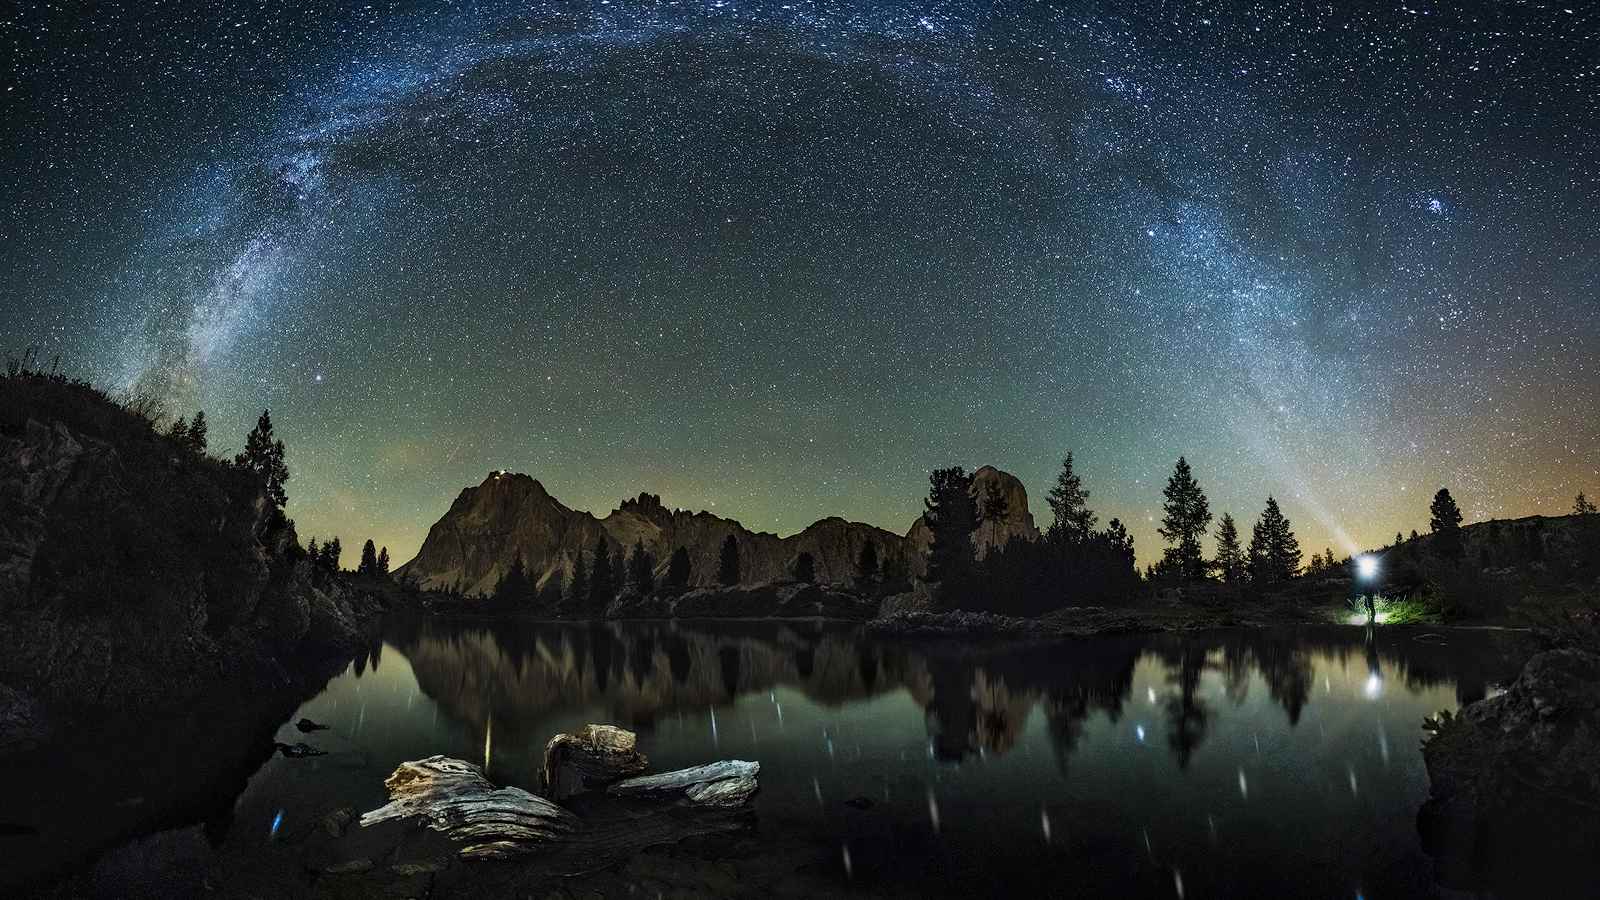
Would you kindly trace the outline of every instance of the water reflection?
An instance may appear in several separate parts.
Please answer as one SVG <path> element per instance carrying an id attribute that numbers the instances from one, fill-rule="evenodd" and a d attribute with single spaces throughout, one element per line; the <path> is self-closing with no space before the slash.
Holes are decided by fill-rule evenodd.
<path id="1" fill-rule="evenodd" d="M 258 768 L 225 809 L 212 802 L 190 818 L 167 816 L 144 829 L 202 821 L 212 874 L 236 893 L 294 896 L 303 865 L 297 846 L 333 807 L 369 808 L 383 802 L 382 781 L 398 762 L 437 753 L 483 762 L 496 782 L 536 787 L 543 745 L 551 734 L 601 720 L 636 729 L 653 765 L 662 769 L 733 757 L 762 760 L 759 850 L 739 878 L 775 892 L 982 896 L 1033 891 L 1041 884 L 1068 884 L 1084 896 L 1281 895 L 1314 883 L 1325 896 L 1411 896 L 1431 891 L 1413 820 L 1427 786 L 1414 739 L 1423 716 L 1478 696 L 1515 673 L 1512 641 L 1491 633 L 1452 632 L 1438 642 L 1390 629 L 1322 628 L 1108 637 L 1043 647 L 928 646 L 866 640 L 855 629 L 815 624 L 548 623 L 432 620 L 393 624 L 316 697 L 297 708 L 250 758 Z M 311 744 L 326 755 L 295 759 L 269 755 L 272 742 Z M 304 733 L 293 725 L 303 717 L 330 728 Z M 282 883 L 256 883 L 271 871 Z"/>
<path id="2" fill-rule="evenodd" d="M 666 718 L 703 715 L 713 745 L 723 738 L 716 711 L 747 695 L 761 695 L 772 710 L 774 731 L 784 727 L 779 687 L 797 690 L 812 703 L 837 706 L 904 692 L 922 711 L 926 736 L 935 760 L 951 762 L 1013 753 L 1035 714 L 1042 717 L 1059 772 L 1065 772 L 1093 714 L 1117 724 L 1134 698 L 1135 671 L 1146 664 L 1161 676 L 1140 694 L 1158 716 L 1165 746 L 1177 768 L 1186 770 L 1226 709 L 1248 705 L 1253 682 L 1259 681 L 1291 730 L 1299 726 L 1320 682 L 1325 696 L 1355 677 L 1354 695 L 1377 703 L 1391 679 L 1411 693 L 1451 686 L 1459 703 L 1483 696 L 1491 680 L 1510 677 L 1512 656 L 1493 635 L 1458 633 L 1445 641 L 1417 641 L 1408 633 L 1329 627 L 1103 638 L 1023 651 L 949 652 L 859 639 L 854 630 L 817 625 L 722 627 L 632 623 L 464 623 L 433 620 L 411 624 L 388 637 L 408 660 L 414 685 L 456 721 L 500 745 L 541 746 L 557 719 L 579 708 L 594 718 L 622 722 L 648 735 Z M 375 644 L 351 669 L 356 678 L 378 671 L 383 647 Z M 829 757 L 837 752 L 825 729 L 821 740 Z M 746 729 L 753 743 L 761 740 L 753 718 Z M 1150 723 L 1140 721 L 1134 729 L 1142 742 Z"/>

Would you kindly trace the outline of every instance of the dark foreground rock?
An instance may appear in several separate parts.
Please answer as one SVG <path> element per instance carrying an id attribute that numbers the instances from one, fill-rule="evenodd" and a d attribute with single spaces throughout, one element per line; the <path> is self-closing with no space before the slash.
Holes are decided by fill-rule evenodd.
<path id="1" fill-rule="evenodd" d="M 102 711 L 169 710 L 229 679 L 282 684 L 302 658 L 346 655 L 356 650 L 385 599 L 342 578 L 314 571 L 301 552 L 292 523 L 270 502 L 254 474 L 185 448 L 91 388 L 55 378 L 23 374 L 0 379 L 0 561 L 0 681 L 8 690 L 0 700 L 0 748 L 23 739 L 38 741 L 40 727 L 93 719 Z"/>
<path id="2" fill-rule="evenodd" d="M 1432 733 L 1422 749 L 1431 780 L 1430 796 L 1418 816 L 1425 846 L 1438 862 L 1440 883 L 1452 888 L 1473 889 L 1488 885 L 1500 896 L 1578 896 L 1594 886 L 1562 882 L 1587 876 L 1575 861 L 1591 859 L 1600 842 L 1600 653 L 1565 647 L 1536 654 L 1504 694 L 1469 704 L 1454 716 L 1445 713 L 1425 725 Z"/>

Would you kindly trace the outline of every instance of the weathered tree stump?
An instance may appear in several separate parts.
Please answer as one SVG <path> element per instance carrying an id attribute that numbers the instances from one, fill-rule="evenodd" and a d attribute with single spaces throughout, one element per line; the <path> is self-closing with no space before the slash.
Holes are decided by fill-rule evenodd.
<path id="1" fill-rule="evenodd" d="M 742 806 L 757 790 L 758 761 L 725 760 L 660 774 L 630 778 L 613 784 L 607 790 L 610 794 L 621 797 L 646 798 L 680 798 L 695 806 L 729 808 Z"/>
<path id="2" fill-rule="evenodd" d="M 612 725 L 588 724 L 576 734 L 556 734 L 545 747 L 542 776 L 544 795 L 558 801 L 585 790 L 598 787 L 644 772 L 648 765 L 647 758 L 636 750 L 636 735 L 632 732 Z"/>
<path id="3" fill-rule="evenodd" d="M 360 817 L 362 827 L 397 818 L 420 817 L 432 828 L 466 844 L 459 852 L 463 858 L 500 858 L 524 854 L 549 841 L 560 839 L 576 830 L 579 822 L 573 814 L 545 799 L 515 787 L 494 787 L 476 766 L 440 755 L 417 761 L 403 762 L 385 782 L 392 802 Z"/>

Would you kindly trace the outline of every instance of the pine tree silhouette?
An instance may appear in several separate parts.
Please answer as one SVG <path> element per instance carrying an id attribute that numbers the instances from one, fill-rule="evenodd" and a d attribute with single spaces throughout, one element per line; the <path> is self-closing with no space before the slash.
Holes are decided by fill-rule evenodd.
<path id="1" fill-rule="evenodd" d="M 1201 579 L 1204 573 L 1204 563 L 1200 541 L 1212 519 L 1207 498 L 1194 478 L 1190 466 L 1181 455 L 1164 490 L 1164 519 L 1158 533 L 1171 545 L 1164 555 L 1164 562 L 1180 579 L 1188 581 Z"/>
<path id="2" fill-rule="evenodd" d="M 796 558 L 793 572 L 795 580 L 802 583 L 811 583 L 815 581 L 815 558 L 810 552 L 801 552 Z"/>
<path id="3" fill-rule="evenodd" d="M 947 603 L 964 595 L 970 588 L 975 562 L 972 534 L 979 523 L 976 506 L 971 495 L 973 476 L 958 466 L 930 472 L 929 496 L 925 499 L 924 521 L 932 533 L 932 541 L 928 551 L 927 580 L 939 583 L 941 595 L 948 595 Z"/>
<path id="4" fill-rule="evenodd" d="M 208 423 L 204 411 L 198 411 L 189 425 L 185 437 L 185 445 L 191 451 L 197 454 L 204 454 L 208 446 Z"/>
<path id="5" fill-rule="evenodd" d="M 1253 583 L 1264 585 L 1279 583 L 1294 578 L 1299 572 L 1302 554 L 1289 522 L 1273 497 L 1269 496 L 1265 509 L 1254 527 L 1249 549 L 1250 576 Z"/>
<path id="6" fill-rule="evenodd" d="M 1434 543 L 1435 549 L 1440 555 L 1450 559 L 1459 559 L 1463 552 L 1460 527 L 1463 517 L 1455 501 L 1446 488 L 1441 488 L 1435 495 L 1430 505 L 1430 526 L 1435 536 Z"/>
<path id="7" fill-rule="evenodd" d="M 322 568 L 329 573 L 338 573 L 340 569 L 340 559 L 342 555 L 342 545 L 340 539 L 336 536 L 323 544 L 320 552 L 319 561 Z"/>
<path id="8" fill-rule="evenodd" d="M 729 534 L 721 546 L 719 565 L 719 582 L 725 586 L 732 586 L 738 584 L 740 579 L 740 553 L 738 543 L 734 535 Z"/>
<path id="9" fill-rule="evenodd" d="M 615 579 L 615 570 L 606 536 L 602 534 L 597 540 L 590 574 L 589 593 L 589 607 L 596 612 L 601 611 L 615 598 L 617 587 Z"/>
<path id="10" fill-rule="evenodd" d="M 668 584 L 674 588 L 681 589 L 688 587 L 692 570 L 691 560 L 686 547 L 680 545 L 673 553 L 669 562 L 668 575 Z"/>
<path id="11" fill-rule="evenodd" d="M 1235 585 L 1243 583 L 1248 575 L 1247 559 L 1241 544 L 1236 524 L 1230 514 L 1225 513 L 1220 521 L 1216 535 L 1217 548 L 1213 566 L 1222 580 L 1228 584 Z"/>
<path id="12" fill-rule="evenodd" d="M 377 559 L 375 543 L 369 538 L 363 546 L 359 563 L 356 571 L 358 575 L 371 576 L 377 574 Z"/>
<path id="13" fill-rule="evenodd" d="M 289 480 L 290 474 L 285 462 L 285 450 L 283 442 L 274 438 L 273 429 L 269 411 L 264 410 L 255 427 L 248 435 L 244 451 L 235 457 L 235 465 L 253 471 L 261 480 L 269 498 L 281 510 L 286 503 L 285 483 Z"/>
<path id="14" fill-rule="evenodd" d="M 1096 526 L 1096 515 L 1086 507 L 1090 492 L 1082 487 L 1081 479 L 1074 471 L 1074 453 L 1068 451 L 1054 485 L 1047 494 L 1047 501 L 1054 515 L 1054 520 L 1048 532 L 1052 538 L 1081 542 L 1088 540 Z"/>
<path id="15" fill-rule="evenodd" d="M 856 574 L 858 579 L 864 583 L 869 583 L 876 580 L 879 574 L 880 567 L 877 542 L 869 540 L 862 545 L 856 561 Z"/>
<path id="16" fill-rule="evenodd" d="M 390 560 L 386 545 L 380 549 L 377 559 L 377 574 L 386 577 L 390 574 Z"/>
<path id="17" fill-rule="evenodd" d="M 632 587 L 642 595 L 649 595 L 654 589 L 654 575 L 655 559 L 645 548 L 641 539 L 636 542 L 628 561 L 629 581 Z"/>

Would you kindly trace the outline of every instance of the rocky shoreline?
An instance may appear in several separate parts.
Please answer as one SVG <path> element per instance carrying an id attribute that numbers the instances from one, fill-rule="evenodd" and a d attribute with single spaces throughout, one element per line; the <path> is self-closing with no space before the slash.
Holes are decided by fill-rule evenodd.
<path id="1" fill-rule="evenodd" d="M 1486 886 L 1511 896 L 1580 896 L 1594 886 L 1576 881 L 1583 876 L 1571 861 L 1590 857 L 1600 834 L 1600 654 L 1592 647 L 1565 646 L 1535 654 L 1504 693 L 1466 705 L 1456 714 L 1443 713 L 1424 724 L 1430 734 L 1422 748 L 1431 783 L 1429 796 L 1417 820 L 1427 849 L 1437 860 L 1439 881 L 1447 887 L 1473 891 Z"/>

